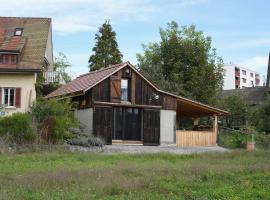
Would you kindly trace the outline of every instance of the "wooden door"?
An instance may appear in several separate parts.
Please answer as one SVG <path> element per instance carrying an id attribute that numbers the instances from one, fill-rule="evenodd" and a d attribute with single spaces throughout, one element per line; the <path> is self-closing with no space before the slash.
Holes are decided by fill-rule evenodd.
<path id="1" fill-rule="evenodd" d="M 159 145 L 160 143 L 160 110 L 154 109 L 144 109 L 143 116 L 143 144 L 146 145 Z"/>
<path id="2" fill-rule="evenodd" d="M 106 144 L 112 144 L 112 128 L 113 116 L 112 107 L 102 106 L 96 106 L 94 107 L 93 118 L 93 129 L 94 135 L 102 138 L 105 140 Z"/>

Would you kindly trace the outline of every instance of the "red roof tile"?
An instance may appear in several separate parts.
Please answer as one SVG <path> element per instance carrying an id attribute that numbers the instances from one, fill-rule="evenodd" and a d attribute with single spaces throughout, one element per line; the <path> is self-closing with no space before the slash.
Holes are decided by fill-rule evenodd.
<path id="1" fill-rule="evenodd" d="M 65 95 L 71 94 L 79 92 L 85 92 L 111 75 L 120 69 L 128 65 L 128 61 L 123 63 L 117 64 L 106 68 L 102 68 L 102 69 L 84 74 L 78 77 L 72 81 L 54 91 L 47 96 L 48 98 Z"/>

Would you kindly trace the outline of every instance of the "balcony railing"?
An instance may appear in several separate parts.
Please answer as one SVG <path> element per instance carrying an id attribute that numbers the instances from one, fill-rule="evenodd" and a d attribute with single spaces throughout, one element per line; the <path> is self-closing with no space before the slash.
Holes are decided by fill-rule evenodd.
<path id="1" fill-rule="evenodd" d="M 64 84 L 65 82 L 60 72 L 52 71 L 45 71 L 44 73 L 43 71 L 44 83 L 46 84 L 50 84 L 55 83 Z"/>
<path id="2" fill-rule="evenodd" d="M 240 80 L 235 80 L 235 85 L 239 85 L 238 86 L 240 85 Z"/>

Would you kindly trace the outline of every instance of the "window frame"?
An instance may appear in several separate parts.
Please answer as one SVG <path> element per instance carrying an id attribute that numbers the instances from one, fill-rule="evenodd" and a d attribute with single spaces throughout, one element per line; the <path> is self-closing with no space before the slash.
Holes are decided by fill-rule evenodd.
<path id="1" fill-rule="evenodd" d="M 246 70 L 242 70 L 242 75 L 246 75 Z"/>
<path id="2" fill-rule="evenodd" d="M 127 101 L 130 101 L 130 83 L 128 82 L 130 82 L 128 78 L 121 78 L 121 82 L 120 86 L 121 90 L 121 101 L 125 101 L 123 102 Z M 127 83 L 127 84 L 126 88 L 123 88 L 122 86 L 122 84 L 123 86 L 122 81 L 126 81 Z M 126 91 L 127 91 L 125 96 L 123 96 L 123 89 L 126 89 Z"/>
<path id="3" fill-rule="evenodd" d="M 246 78 L 242 78 L 242 82 L 245 83 L 247 83 L 247 79 Z"/>
<path id="4" fill-rule="evenodd" d="M 22 36 L 23 32 L 23 28 L 15 28 L 14 32 L 14 36 Z M 20 31 L 20 34 L 17 34 L 17 31 Z"/>
<path id="5" fill-rule="evenodd" d="M 16 107 L 15 105 L 16 101 L 15 103 L 16 95 L 16 88 L 12 87 L 3 87 L 1 93 L 2 91 L 2 105 L 5 105 L 7 107 L 15 108 Z M 10 94 L 11 92 L 9 91 L 13 90 L 13 105 L 11 105 L 10 100 Z M 5 104 L 5 98 L 6 94 L 5 96 L 5 90 L 8 89 L 8 98 L 7 102 L 8 100 L 7 104 Z"/>

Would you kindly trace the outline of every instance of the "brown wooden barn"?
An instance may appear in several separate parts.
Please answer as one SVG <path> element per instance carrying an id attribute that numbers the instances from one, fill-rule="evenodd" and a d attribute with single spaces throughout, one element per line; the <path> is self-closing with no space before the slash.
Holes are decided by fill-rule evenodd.
<path id="1" fill-rule="evenodd" d="M 162 143 L 167 143 L 176 144 L 181 147 L 190 146 L 207 146 L 216 145 L 217 116 L 226 115 L 227 112 L 207 105 L 160 90 L 139 73 L 139 71 L 128 62 L 125 62 L 82 75 L 48 95 L 48 98 L 56 97 L 61 98 L 65 98 L 70 97 L 74 102 L 78 102 L 78 108 L 75 113 L 79 120 L 87 127 L 89 132 L 106 140 L 107 144 L 122 143 L 134 143 L 146 145 L 159 145 Z M 213 126 L 207 129 L 203 128 L 197 128 L 193 130 L 187 131 L 180 130 L 179 121 L 184 117 L 192 117 L 196 128 L 197 119 L 203 116 L 213 116 Z"/>

